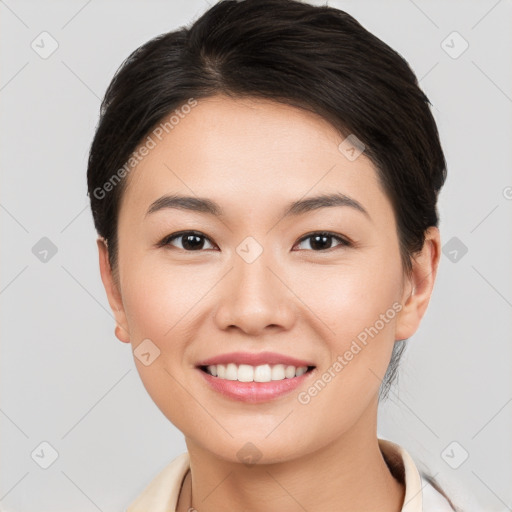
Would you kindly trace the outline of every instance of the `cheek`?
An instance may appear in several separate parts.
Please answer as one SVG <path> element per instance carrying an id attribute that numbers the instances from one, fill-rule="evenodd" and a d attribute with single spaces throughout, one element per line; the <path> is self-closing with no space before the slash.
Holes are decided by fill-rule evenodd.
<path id="1" fill-rule="evenodd" d="M 324 324 L 332 350 L 339 352 L 345 350 L 350 341 L 363 333 L 359 338 L 364 338 L 364 333 L 376 324 L 380 336 L 392 335 L 399 305 L 401 282 L 401 264 L 399 258 L 382 256 L 379 258 L 372 255 L 349 263 L 330 267 L 314 267 L 295 282 L 294 288 L 299 296 L 303 297 L 306 304 Z"/>
<path id="2" fill-rule="evenodd" d="M 186 376 L 185 358 L 189 336 L 187 326 L 193 312 L 193 305 L 198 298 L 186 288 L 182 291 L 182 278 L 161 271 L 157 268 L 139 266 L 136 272 L 132 272 L 130 284 L 126 286 L 125 305 L 130 332 L 130 338 L 136 367 L 143 385 L 152 400 L 168 420 L 178 428 L 187 433 L 195 419 L 191 415 L 195 409 L 190 406 L 190 396 L 184 388 Z M 147 339 L 151 340 L 150 351 L 157 355 L 149 364 L 137 355 L 143 351 L 136 349 L 140 343 Z"/>
<path id="3" fill-rule="evenodd" d="M 380 258 L 361 260 L 356 264 L 333 268 L 331 274 L 320 279 L 320 274 L 326 270 L 319 270 L 315 287 L 310 273 L 310 279 L 302 284 L 308 306 L 313 310 L 318 318 L 317 329 L 321 327 L 325 344 L 329 352 L 329 357 L 320 371 L 320 378 L 327 382 L 325 388 L 320 384 L 311 397 L 313 408 L 319 412 L 336 402 L 340 407 L 331 414 L 334 431 L 346 422 L 354 421 L 375 396 L 388 366 L 395 339 L 395 323 L 400 310 L 401 262 L 391 251 L 388 258 L 381 253 Z"/>
<path id="4" fill-rule="evenodd" d="M 123 302 L 126 314 L 135 364 L 144 385 L 156 404 L 160 407 L 168 401 L 170 395 L 180 390 L 179 383 L 183 369 L 187 338 L 187 326 L 194 314 L 194 309 L 206 289 L 206 283 L 192 282 L 189 276 L 178 269 L 153 261 L 149 258 L 133 259 L 132 263 L 127 261 L 122 270 L 122 286 Z M 145 364 L 144 358 L 138 358 L 141 342 L 150 347 L 151 363 Z"/>
<path id="5" fill-rule="evenodd" d="M 203 270 L 196 271 L 182 266 L 165 263 L 164 258 L 141 257 L 126 265 L 123 286 L 123 301 L 127 315 L 131 334 L 138 338 L 155 338 L 155 343 L 168 343 L 172 340 L 174 346 L 181 338 L 175 334 L 188 322 L 193 314 L 194 308 L 208 289 L 208 277 Z"/>

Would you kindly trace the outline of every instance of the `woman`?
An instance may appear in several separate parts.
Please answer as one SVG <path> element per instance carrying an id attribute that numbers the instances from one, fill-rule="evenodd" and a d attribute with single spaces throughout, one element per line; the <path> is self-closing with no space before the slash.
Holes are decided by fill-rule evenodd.
<path id="1" fill-rule="evenodd" d="M 89 159 L 88 186 L 96 229 L 102 280 L 116 320 L 116 337 L 132 346 L 139 374 L 147 391 L 164 415 L 184 434 L 188 451 L 171 462 L 126 509 L 130 512 L 249 510 L 312 511 L 439 511 L 456 509 L 433 481 L 422 480 L 413 460 L 401 446 L 377 438 L 377 405 L 389 388 L 406 340 L 417 331 L 432 293 L 441 252 L 436 201 L 446 177 L 446 164 L 429 103 L 405 60 L 343 11 L 289 0 L 220 1 L 189 27 L 161 35 L 134 51 L 118 70 L 107 91 Z"/>

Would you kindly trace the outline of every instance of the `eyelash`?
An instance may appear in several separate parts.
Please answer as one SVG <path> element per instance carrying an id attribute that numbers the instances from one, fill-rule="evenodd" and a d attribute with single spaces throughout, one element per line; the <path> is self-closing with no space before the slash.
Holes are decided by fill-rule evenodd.
<path id="1" fill-rule="evenodd" d="M 320 231 L 307 234 L 297 241 L 297 245 L 308 239 L 319 235 L 328 237 L 336 240 L 341 243 L 337 246 L 327 249 L 317 250 L 310 249 L 311 251 L 323 253 L 334 250 L 338 247 L 352 247 L 353 243 L 346 238 L 331 232 L 325 231 Z M 207 240 L 214 245 L 207 236 L 200 232 L 191 230 L 189 231 L 185 231 L 177 232 L 167 236 L 158 243 L 158 247 L 168 247 L 173 240 L 183 237 L 186 235 L 194 235 Z M 177 247 L 174 248 L 188 252 L 202 252 L 204 249 L 196 250 L 188 250 Z"/>

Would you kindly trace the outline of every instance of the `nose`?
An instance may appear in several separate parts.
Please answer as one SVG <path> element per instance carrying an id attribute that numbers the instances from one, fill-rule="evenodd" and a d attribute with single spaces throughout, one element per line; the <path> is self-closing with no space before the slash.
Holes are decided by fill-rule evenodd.
<path id="1" fill-rule="evenodd" d="M 263 334 L 269 330 L 277 331 L 291 329 L 296 319 L 296 306 L 294 302 L 294 295 L 286 285 L 287 279 L 283 272 L 270 263 L 263 254 L 255 261 L 249 264 L 241 258 L 235 258 L 234 267 L 224 278 L 221 284 L 220 298 L 215 315 L 215 320 L 218 327 L 223 330 L 238 329 L 249 335 Z"/>

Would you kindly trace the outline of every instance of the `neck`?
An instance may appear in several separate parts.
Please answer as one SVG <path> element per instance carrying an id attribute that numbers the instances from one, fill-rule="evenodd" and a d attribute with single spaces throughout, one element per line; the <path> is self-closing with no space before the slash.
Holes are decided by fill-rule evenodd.
<path id="1" fill-rule="evenodd" d="M 177 512 L 186 512 L 193 508 L 200 512 L 219 512 L 225 510 L 228 503 L 230 510 L 243 510 L 247 512 L 266 512 L 270 508 L 286 512 L 335 510 L 339 512 L 359 511 L 372 512 L 399 512 L 402 508 L 405 492 L 404 486 L 392 476 L 379 448 L 376 430 L 376 410 L 375 420 L 369 428 L 363 428 L 360 422 L 333 442 L 301 457 L 273 464 L 255 464 L 248 467 L 241 463 L 224 460 L 198 446 L 190 439 L 186 439 L 190 460 L 190 471 L 185 479 L 178 503 Z"/>

